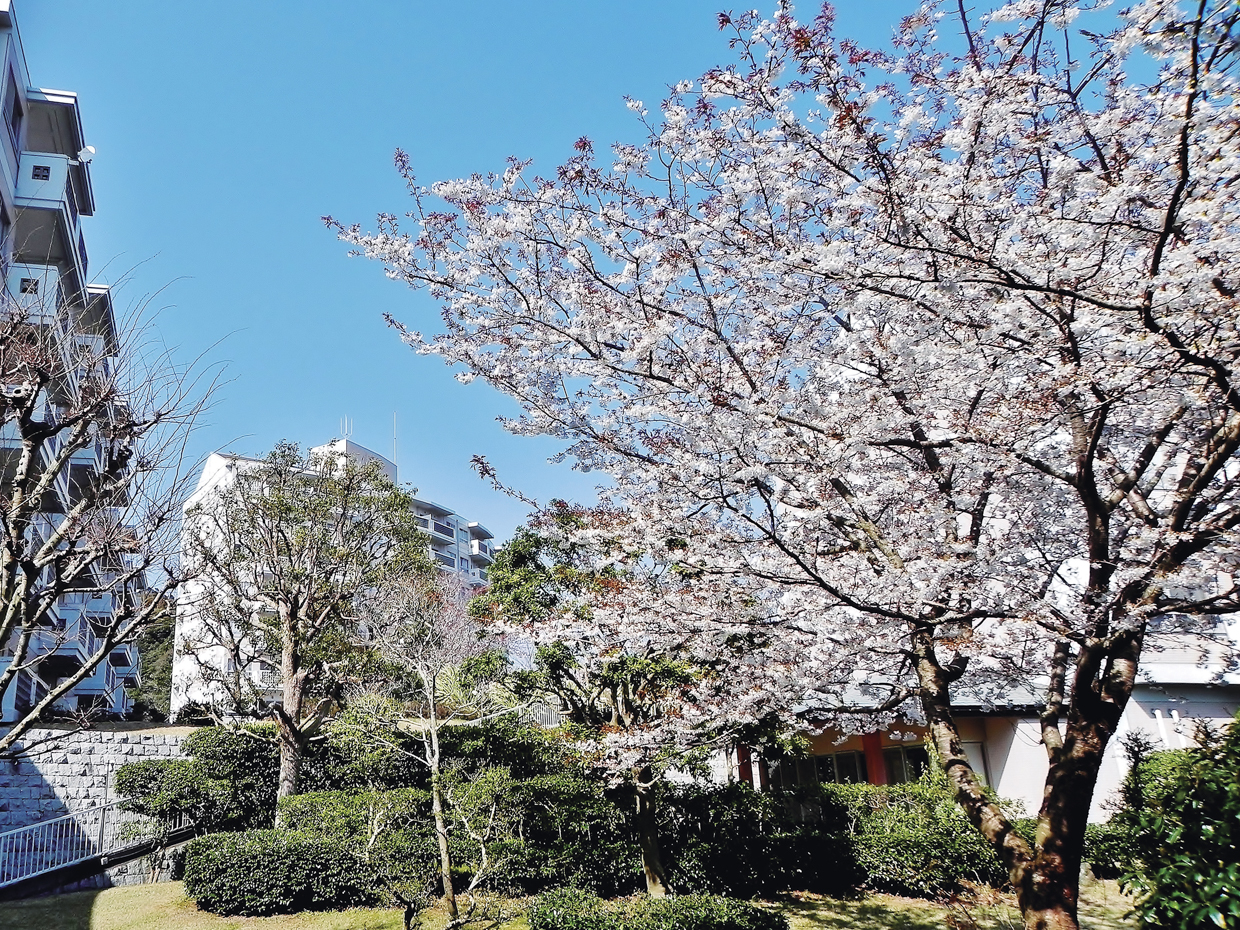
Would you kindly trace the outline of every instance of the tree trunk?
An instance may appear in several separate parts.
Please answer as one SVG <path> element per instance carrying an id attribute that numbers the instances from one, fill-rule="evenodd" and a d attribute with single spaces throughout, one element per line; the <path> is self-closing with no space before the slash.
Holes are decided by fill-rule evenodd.
<path id="1" fill-rule="evenodd" d="M 1109 700 L 1102 700 L 1091 686 L 1101 665 L 1098 655 L 1083 655 L 1078 661 L 1075 686 L 1061 737 L 1058 705 L 1049 709 L 1043 732 L 1050 763 L 1033 847 L 1016 835 L 1008 818 L 986 795 L 963 751 L 950 703 L 949 687 L 953 678 L 938 662 L 930 636 L 913 636 L 923 709 L 932 738 L 957 801 L 998 855 L 1016 889 L 1025 930 L 1078 930 L 1079 881 L 1086 824 L 1103 754 L 1131 690 L 1135 661 L 1120 662 L 1129 656 L 1116 649 L 1099 689 Z M 1126 649 L 1135 656 L 1139 650 L 1139 638 L 1135 637 Z"/>
<path id="2" fill-rule="evenodd" d="M 436 759 L 432 768 L 431 784 L 432 788 L 432 802 L 440 860 L 443 895 L 450 921 L 455 921 L 459 916 L 451 872 L 452 864 L 448 841 L 448 832 L 443 801 L 442 783 Z"/>
<path id="3" fill-rule="evenodd" d="M 302 755 L 297 734 L 286 722 L 280 721 L 278 725 L 280 762 L 277 801 L 296 794 Z"/>
<path id="4" fill-rule="evenodd" d="M 649 766 L 634 772 L 634 779 L 636 799 L 636 823 L 647 892 L 652 897 L 659 898 L 667 896 L 669 889 L 660 853 L 655 813 L 654 778 Z"/>
<path id="5" fill-rule="evenodd" d="M 297 794 L 304 740 L 300 728 L 305 677 L 300 673 L 297 649 L 296 622 L 291 609 L 283 608 L 281 612 L 283 640 L 281 666 L 283 680 L 282 697 L 282 706 L 275 715 L 279 742 L 280 765 L 277 798 L 276 825 L 281 825 L 281 817 L 278 806 L 279 800 Z"/>

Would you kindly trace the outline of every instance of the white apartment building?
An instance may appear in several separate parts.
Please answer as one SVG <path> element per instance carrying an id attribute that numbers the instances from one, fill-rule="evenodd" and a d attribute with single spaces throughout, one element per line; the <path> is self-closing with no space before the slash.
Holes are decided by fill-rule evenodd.
<path id="1" fill-rule="evenodd" d="M 12 2 L 0 0 L 0 86 L 3 126 L 0 130 L 0 279 L 6 314 L 16 306 L 29 324 L 53 333 L 62 354 L 86 348 L 110 366 L 119 352 L 110 290 L 88 282 L 88 257 L 80 218 L 95 214 L 89 159 L 94 152 L 86 146 L 77 96 L 73 93 L 32 86 Z M 48 629 L 36 634 L 30 655 L 43 658 L 17 676 L 0 699 L 0 722 L 14 720 L 38 702 L 56 681 L 77 671 L 97 649 L 96 629 L 113 614 L 113 594 L 104 591 L 110 579 L 99 577 L 89 590 L 68 593 L 55 604 Z M 118 645 L 94 672 L 54 706 L 63 713 L 90 710 L 124 714 L 132 708 L 125 687 L 138 684 L 140 673 L 136 646 Z M 57 482 L 55 495 L 44 503 L 50 524 L 73 503 L 75 490 L 102 466 L 102 449 L 81 450 Z M 15 447 L 13 427 L 0 424 L 0 459 Z M 58 402 L 52 391 L 46 401 L 46 415 L 55 417 Z M 77 375 L 70 368 L 66 383 L 55 390 L 73 391 Z M 0 648 L 0 669 L 11 661 L 11 647 Z"/>
<path id="2" fill-rule="evenodd" d="M 176 627 L 176 654 L 173 661 L 171 711 L 174 718 L 186 705 L 213 706 L 225 698 L 221 688 L 204 677 L 203 666 L 225 669 L 230 675 L 238 672 L 227 648 L 212 644 L 197 607 L 205 601 L 202 579 L 185 585 L 179 594 Z M 457 572 L 477 586 L 484 586 L 495 552 L 492 533 L 478 521 L 471 521 L 447 507 L 416 495 L 414 500 L 419 526 L 427 534 L 429 554 L 444 571 Z M 207 458 L 197 486 L 185 505 L 186 511 L 208 500 L 235 480 L 238 474 L 261 463 L 260 459 L 215 452 Z M 240 673 L 265 699 L 276 699 L 282 684 L 277 661 L 257 653 Z M 361 463 L 376 462 L 387 477 L 397 482 L 397 466 L 387 458 L 347 439 L 339 439 L 311 449 L 312 454 L 324 456 L 346 455 Z"/>

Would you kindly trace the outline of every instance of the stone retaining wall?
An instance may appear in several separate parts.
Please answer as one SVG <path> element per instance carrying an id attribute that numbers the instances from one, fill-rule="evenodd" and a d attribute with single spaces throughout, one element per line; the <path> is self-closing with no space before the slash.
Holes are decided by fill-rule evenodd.
<path id="1" fill-rule="evenodd" d="M 114 775 L 122 764 L 146 759 L 183 758 L 181 743 L 192 727 L 159 727 L 137 729 L 132 726 L 118 725 L 114 727 L 102 726 L 79 732 L 45 729 L 29 730 L 23 743 L 31 748 L 30 754 L 17 761 L 0 761 L 0 832 L 75 812 L 85 808 L 115 800 Z M 146 875 L 145 865 L 140 861 L 110 869 L 106 874 L 65 889 L 141 883 Z"/>

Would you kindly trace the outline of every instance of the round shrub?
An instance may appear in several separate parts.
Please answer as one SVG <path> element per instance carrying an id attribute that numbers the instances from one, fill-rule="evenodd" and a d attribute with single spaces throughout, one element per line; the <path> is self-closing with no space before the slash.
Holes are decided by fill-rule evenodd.
<path id="1" fill-rule="evenodd" d="M 186 849 L 185 890 L 201 909 L 215 914 L 257 916 L 378 904 L 371 872 L 361 860 L 342 849 L 337 843 L 289 831 L 257 830 L 236 833 L 214 834 L 194 840 Z"/>
<path id="2" fill-rule="evenodd" d="M 659 899 L 637 899 L 628 903 L 623 909 L 623 930 L 716 930 L 788 930 L 788 921 L 781 915 L 745 901 L 713 895 L 685 895 Z"/>
<path id="3" fill-rule="evenodd" d="M 1133 860 L 1120 885 L 1135 896 L 1134 912 L 1140 928 L 1174 927 L 1195 930 L 1240 928 L 1240 715 L 1223 735 L 1208 729 L 1197 732 L 1199 747 L 1181 751 L 1176 766 L 1157 778 L 1156 802 L 1133 806 L 1116 816 L 1132 830 Z"/>

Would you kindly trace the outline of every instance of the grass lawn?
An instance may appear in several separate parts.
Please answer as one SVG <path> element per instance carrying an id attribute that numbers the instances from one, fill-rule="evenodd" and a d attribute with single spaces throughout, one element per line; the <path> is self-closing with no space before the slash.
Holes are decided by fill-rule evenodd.
<path id="1" fill-rule="evenodd" d="M 218 917 L 199 911 L 184 895 L 181 882 L 115 888 L 0 904 L 0 930 L 403 930 L 400 911 L 364 909 L 262 918 Z M 945 906 L 919 900 L 877 894 L 853 902 L 804 893 L 785 897 L 776 905 L 789 917 L 793 930 L 895 930 L 1007 930 L 1020 927 L 1018 915 L 1010 901 L 996 895 L 967 906 Z M 1128 906 L 1112 882 L 1095 883 L 1083 890 L 1082 927 L 1091 930 L 1125 930 L 1133 925 L 1121 919 Z M 429 930 L 442 930 L 444 914 L 430 912 L 424 926 Z M 504 925 L 504 930 L 528 930 L 525 920 L 519 917 Z"/>

